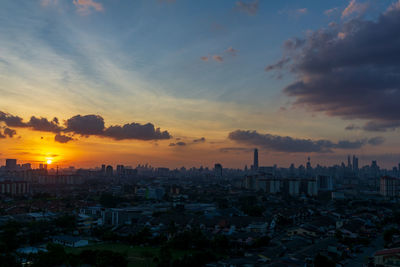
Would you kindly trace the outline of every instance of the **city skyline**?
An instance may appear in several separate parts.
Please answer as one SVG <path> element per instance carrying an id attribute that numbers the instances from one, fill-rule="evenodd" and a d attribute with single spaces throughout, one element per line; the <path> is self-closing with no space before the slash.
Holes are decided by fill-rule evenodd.
<path id="1" fill-rule="evenodd" d="M 204 1 L 195 4 L 182 1 L 163 1 L 109 2 L 98 0 L 74 1 L 38 0 L 26 2 L 4 1 L 0 4 L 0 31 L 0 165 L 8 158 L 17 158 L 23 162 L 42 163 L 50 159 L 54 165 L 84 167 L 99 166 L 103 163 L 133 165 L 148 163 L 154 166 L 176 167 L 209 166 L 219 163 L 229 168 L 240 168 L 251 165 L 253 149 L 259 148 L 259 166 L 279 165 L 287 167 L 292 163 L 305 165 L 309 155 L 314 165 L 333 165 L 346 160 L 348 154 L 360 157 L 360 167 L 376 159 L 381 166 L 389 169 L 400 162 L 398 131 L 400 124 L 398 105 L 399 95 L 398 27 L 400 23 L 400 1 L 339 1 L 332 3 L 318 1 L 274 3 L 263 1 Z"/>

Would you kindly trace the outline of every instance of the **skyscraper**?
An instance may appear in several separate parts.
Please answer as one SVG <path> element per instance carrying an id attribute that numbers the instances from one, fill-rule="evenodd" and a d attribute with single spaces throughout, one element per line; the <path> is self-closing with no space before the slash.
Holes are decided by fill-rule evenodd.
<path id="1" fill-rule="evenodd" d="M 351 170 L 352 168 L 351 162 L 350 155 L 348 155 L 348 159 L 347 168 Z"/>
<path id="2" fill-rule="evenodd" d="M 216 178 L 222 178 L 222 173 L 223 169 L 221 164 L 217 163 L 216 163 L 214 167 L 214 173 Z"/>
<path id="3" fill-rule="evenodd" d="M 254 170 L 258 170 L 259 163 L 258 162 L 258 149 L 256 149 L 258 148 L 254 149 L 254 155 L 253 164 L 253 168 Z"/>
<path id="4" fill-rule="evenodd" d="M 356 174 L 357 173 L 359 168 L 358 165 L 358 159 L 354 154 L 353 157 L 353 164 L 352 168 L 353 166 L 353 170 Z"/>

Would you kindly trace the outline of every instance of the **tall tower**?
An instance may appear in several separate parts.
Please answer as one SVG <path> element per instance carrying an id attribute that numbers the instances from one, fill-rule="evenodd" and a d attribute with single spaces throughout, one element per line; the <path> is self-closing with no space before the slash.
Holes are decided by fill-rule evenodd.
<path id="1" fill-rule="evenodd" d="M 347 165 L 348 169 L 350 169 L 351 171 L 352 167 L 351 162 L 350 155 L 348 155 L 348 161 Z"/>
<path id="2" fill-rule="evenodd" d="M 258 160 L 258 149 L 256 149 L 258 148 L 254 149 L 254 153 L 253 166 L 254 170 L 258 170 L 259 165 Z"/>

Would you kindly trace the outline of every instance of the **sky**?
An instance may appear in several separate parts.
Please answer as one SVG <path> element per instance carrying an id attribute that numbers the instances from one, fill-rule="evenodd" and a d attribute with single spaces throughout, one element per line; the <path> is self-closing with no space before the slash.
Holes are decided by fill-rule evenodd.
<path id="1" fill-rule="evenodd" d="M 205 0 L 199 1 L 177 0 L 31 0 L 5 0 L 0 2 L 0 164 L 7 158 L 16 158 L 21 162 L 41 163 L 51 159 L 54 165 L 88 167 L 110 164 L 138 165 L 148 163 L 154 166 L 176 167 L 211 166 L 218 162 L 225 167 L 238 168 L 251 165 L 253 148 L 259 148 L 261 165 L 289 166 L 292 162 L 299 166 L 310 156 L 312 164 L 340 164 L 349 155 L 358 154 L 362 165 L 376 159 L 381 166 L 390 168 L 400 162 L 398 130 L 400 126 L 400 17 L 400 0 L 277 1 L 261 0 Z"/>

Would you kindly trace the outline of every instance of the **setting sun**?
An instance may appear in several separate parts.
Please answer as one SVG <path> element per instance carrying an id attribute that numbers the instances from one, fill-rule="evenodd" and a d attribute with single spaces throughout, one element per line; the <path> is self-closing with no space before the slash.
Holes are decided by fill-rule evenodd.
<path id="1" fill-rule="evenodd" d="M 48 158 L 47 163 L 49 166 L 52 162 L 52 160 L 50 159 L 49 160 Z"/>

